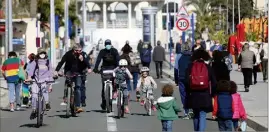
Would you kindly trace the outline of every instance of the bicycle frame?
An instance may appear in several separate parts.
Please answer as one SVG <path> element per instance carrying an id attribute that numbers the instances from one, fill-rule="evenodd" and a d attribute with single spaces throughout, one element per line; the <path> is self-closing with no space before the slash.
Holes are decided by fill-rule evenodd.
<path id="1" fill-rule="evenodd" d="M 150 91 L 154 90 L 151 88 L 147 88 L 145 94 L 146 92 L 146 98 L 144 104 L 146 110 L 148 115 L 150 116 L 151 114 L 151 110 L 152 112 L 151 107 L 153 99 L 152 98 L 153 94 L 151 91 L 151 93 L 148 91 L 152 90 Z"/>
<path id="2" fill-rule="evenodd" d="M 113 87 L 112 83 L 111 78 L 103 78 L 105 79 L 104 84 L 104 92 L 106 100 L 106 105 L 107 113 L 112 112 L 112 93 Z M 114 70 L 104 70 L 102 74 L 105 75 L 111 75 L 112 73 L 112 77 L 116 76 L 114 74 Z M 108 86 L 110 88 L 108 92 L 107 90 Z"/>
<path id="3" fill-rule="evenodd" d="M 124 97 L 123 90 L 124 90 L 123 86 L 119 85 L 118 91 L 118 95 L 117 108 L 118 118 L 123 117 L 124 117 L 124 103 L 123 105 L 124 101 Z"/>

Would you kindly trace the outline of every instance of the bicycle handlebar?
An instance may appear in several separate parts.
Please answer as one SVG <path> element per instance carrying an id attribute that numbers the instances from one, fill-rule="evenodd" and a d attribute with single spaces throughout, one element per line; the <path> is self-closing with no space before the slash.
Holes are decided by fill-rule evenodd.
<path id="1" fill-rule="evenodd" d="M 29 81 L 24 81 L 24 83 L 31 83 L 31 84 L 35 82 L 37 83 L 41 83 L 39 84 L 44 83 L 55 83 L 55 81 L 50 81 L 38 82 L 35 80 L 27 80 Z"/>
<path id="2" fill-rule="evenodd" d="M 57 75 L 60 77 L 70 77 L 68 78 L 73 77 L 80 77 L 85 76 L 87 75 L 82 75 L 76 74 L 78 75 L 75 74 L 73 75 Z"/>

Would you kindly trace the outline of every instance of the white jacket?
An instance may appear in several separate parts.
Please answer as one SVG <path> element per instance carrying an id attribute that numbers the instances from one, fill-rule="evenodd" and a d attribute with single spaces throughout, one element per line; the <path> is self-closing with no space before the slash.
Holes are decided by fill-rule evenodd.
<path id="1" fill-rule="evenodd" d="M 259 53 L 263 50 L 262 49 L 264 50 L 264 55 L 263 59 L 268 59 L 268 43 L 262 43 L 264 44 L 260 46 Z"/>
<path id="2" fill-rule="evenodd" d="M 255 55 L 256 59 L 256 63 L 254 65 L 256 66 L 260 64 L 261 62 L 259 49 L 256 48 L 252 46 L 250 47 L 250 51 L 253 51 Z"/>

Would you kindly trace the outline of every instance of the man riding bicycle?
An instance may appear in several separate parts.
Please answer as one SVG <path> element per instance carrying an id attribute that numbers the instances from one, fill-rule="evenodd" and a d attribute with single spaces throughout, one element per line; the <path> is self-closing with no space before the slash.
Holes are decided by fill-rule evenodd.
<path id="1" fill-rule="evenodd" d="M 111 39 L 110 41 L 109 39 L 105 41 L 105 49 L 103 49 L 99 52 L 95 65 L 93 72 L 97 73 L 99 72 L 98 68 L 101 61 L 102 60 L 101 72 L 102 71 L 109 70 L 113 70 L 118 66 L 119 58 L 119 54 L 117 50 L 118 49 L 112 48 Z M 104 83 L 102 80 L 102 90 L 101 94 L 102 100 L 101 107 L 104 111 L 106 108 L 105 101 L 106 103 L 104 92 Z M 113 87 L 113 91 L 114 95 L 116 94 L 116 89 L 117 88 Z M 113 84 L 114 87 L 114 78 L 111 78 L 111 80 Z M 114 96 L 113 96 L 114 99 L 116 97 Z"/>
<path id="2" fill-rule="evenodd" d="M 92 72 L 91 71 L 91 68 L 87 54 L 84 52 L 82 52 L 82 48 L 81 45 L 77 44 L 75 44 L 72 50 L 69 51 L 65 53 L 61 60 L 58 64 L 55 70 L 55 73 L 53 73 L 57 76 L 59 71 L 64 63 L 65 63 L 64 72 L 65 75 L 81 75 L 85 74 L 85 69 L 88 68 L 88 73 Z M 75 76 L 73 81 L 75 82 L 75 96 L 76 112 L 83 112 L 83 110 L 80 106 L 82 102 L 82 105 L 85 106 L 85 95 L 81 95 L 86 92 L 82 92 L 83 88 L 85 88 L 85 81 L 85 77 L 81 76 Z M 65 89 L 64 99 L 65 101 L 66 95 L 66 91 Z M 80 99 L 82 99 L 81 96 L 83 97 L 84 96 L 83 100 Z"/>

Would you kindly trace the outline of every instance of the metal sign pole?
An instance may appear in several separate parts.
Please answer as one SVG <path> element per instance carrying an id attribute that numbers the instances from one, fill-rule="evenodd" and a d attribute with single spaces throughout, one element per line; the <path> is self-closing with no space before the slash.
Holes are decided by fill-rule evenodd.
<path id="1" fill-rule="evenodd" d="M 13 37 L 13 27 L 12 12 L 12 1 L 14 0 L 8 0 L 8 9 L 9 7 L 8 19 L 9 23 L 8 21 L 8 27 L 9 31 L 8 29 L 9 39 L 8 38 L 9 46 L 9 50 L 7 51 L 11 52 L 9 51 L 13 51 L 13 45 L 12 41 Z"/>
<path id="2" fill-rule="evenodd" d="M 51 24 L 50 29 L 51 31 L 50 36 L 50 40 L 51 38 L 50 43 L 51 59 L 52 68 L 53 67 L 57 66 L 56 65 L 56 61 L 55 48 L 55 19 L 54 4 L 54 0 L 50 0 L 50 26 Z"/>

